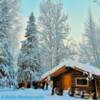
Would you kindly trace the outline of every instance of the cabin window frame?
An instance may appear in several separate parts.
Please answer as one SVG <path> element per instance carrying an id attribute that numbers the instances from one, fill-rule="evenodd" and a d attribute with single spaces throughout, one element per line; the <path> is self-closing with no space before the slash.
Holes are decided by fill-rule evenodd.
<path id="1" fill-rule="evenodd" d="M 76 77 L 75 80 L 75 85 L 78 87 L 88 87 L 89 85 L 89 80 L 88 82 L 87 77 Z M 77 83 L 77 80 L 81 79 L 79 80 L 84 79 L 86 79 L 87 83 L 88 84 L 84 84 L 82 85 Z"/>

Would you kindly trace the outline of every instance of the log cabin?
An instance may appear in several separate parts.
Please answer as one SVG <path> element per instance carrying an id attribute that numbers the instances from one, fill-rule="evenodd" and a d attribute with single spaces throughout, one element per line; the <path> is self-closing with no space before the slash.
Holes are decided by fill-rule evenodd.
<path id="1" fill-rule="evenodd" d="M 43 75 L 42 76 L 40 82 L 42 83 L 46 82 L 44 83 L 51 84 L 52 82 L 52 94 L 53 96 L 55 92 L 56 94 L 60 95 L 63 95 L 63 92 L 66 91 L 67 91 L 66 94 L 68 93 L 71 96 L 75 96 L 83 98 L 93 98 L 94 100 L 98 100 L 96 99 L 100 98 L 100 69 L 89 65 L 90 64 L 84 64 L 73 62 L 75 63 L 71 62 L 71 64 L 67 62 L 65 62 L 57 66 Z"/>

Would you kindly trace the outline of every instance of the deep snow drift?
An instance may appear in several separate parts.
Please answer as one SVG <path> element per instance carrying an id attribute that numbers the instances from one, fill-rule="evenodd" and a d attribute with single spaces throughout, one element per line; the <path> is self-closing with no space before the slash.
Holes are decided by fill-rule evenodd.
<path id="1" fill-rule="evenodd" d="M 64 93 L 64 96 L 58 96 L 56 95 L 52 96 L 51 94 L 51 90 L 46 90 L 36 89 L 38 90 L 30 89 L 18 89 L 20 90 L 12 89 L 0 89 L 0 100 L 70 100 L 68 99 L 73 100 L 85 100 L 80 98 L 70 97 L 68 96 L 66 92 L 66 96 Z"/>

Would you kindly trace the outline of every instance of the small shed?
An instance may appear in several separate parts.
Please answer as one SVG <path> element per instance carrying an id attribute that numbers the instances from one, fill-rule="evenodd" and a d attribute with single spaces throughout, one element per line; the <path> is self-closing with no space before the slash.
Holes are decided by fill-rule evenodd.
<path id="1" fill-rule="evenodd" d="M 88 98 L 92 97 L 92 98 L 96 99 L 100 97 L 100 69 L 89 65 L 90 64 L 84 64 L 78 63 L 74 61 L 69 61 L 71 62 L 64 62 L 55 67 L 43 75 L 41 77 L 41 82 L 45 82 L 49 84 L 51 81 L 52 83 L 52 96 L 55 92 L 59 95 L 63 95 L 63 91 L 65 90 L 67 91 L 66 94 L 69 93 L 70 96 L 77 96 L 83 98 Z"/>

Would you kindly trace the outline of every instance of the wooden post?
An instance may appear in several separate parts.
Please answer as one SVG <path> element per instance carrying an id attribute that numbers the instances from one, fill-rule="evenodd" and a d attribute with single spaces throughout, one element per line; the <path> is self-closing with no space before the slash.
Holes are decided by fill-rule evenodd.
<path id="1" fill-rule="evenodd" d="M 32 75 L 31 73 L 30 80 L 30 88 L 33 88 L 32 79 Z"/>
<path id="2" fill-rule="evenodd" d="M 25 79 L 24 84 L 24 88 L 27 88 L 27 81 Z"/>
<path id="3" fill-rule="evenodd" d="M 97 100 L 98 96 L 97 98 L 97 82 L 95 78 L 94 79 L 94 94 L 93 99 L 96 100 Z"/>
<path id="4" fill-rule="evenodd" d="M 97 100 L 98 96 L 97 98 L 97 82 L 95 78 L 95 87 L 96 99 Z"/>

